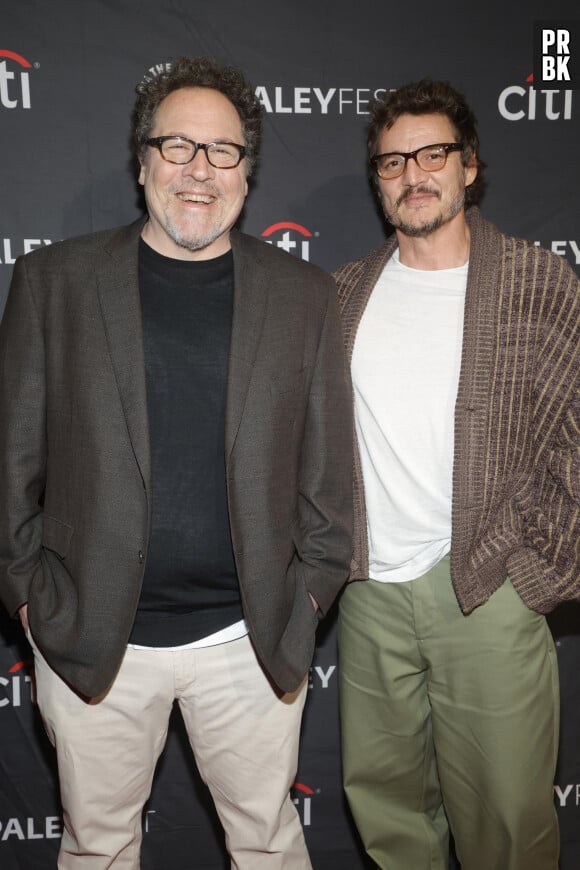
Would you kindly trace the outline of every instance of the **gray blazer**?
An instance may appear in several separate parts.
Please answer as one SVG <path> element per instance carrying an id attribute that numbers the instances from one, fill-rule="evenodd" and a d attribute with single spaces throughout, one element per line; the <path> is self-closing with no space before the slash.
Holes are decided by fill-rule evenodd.
<path id="1" fill-rule="evenodd" d="M 27 601 L 32 635 L 49 664 L 78 691 L 88 696 L 98 696 L 111 684 L 122 658 L 139 600 L 151 515 L 149 442 L 138 277 L 138 240 L 143 220 L 130 225 L 53 245 L 18 259 L 0 333 L 0 595 L 12 615 Z M 231 530 L 245 618 L 259 658 L 280 689 L 294 691 L 311 663 L 317 618 L 307 593 L 312 593 L 324 615 L 347 577 L 351 550 L 351 497 L 352 429 L 350 384 L 344 359 L 334 283 L 321 270 L 248 236 L 232 233 L 235 285 L 226 421 L 226 469 Z"/>

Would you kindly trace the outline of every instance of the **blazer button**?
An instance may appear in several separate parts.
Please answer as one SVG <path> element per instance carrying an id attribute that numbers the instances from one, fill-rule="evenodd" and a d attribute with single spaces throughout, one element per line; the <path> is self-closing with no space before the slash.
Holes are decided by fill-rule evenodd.
<path id="1" fill-rule="evenodd" d="M 144 555 L 142 550 L 139 550 L 138 555 L 139 563 L 142 564 L 144 560 Z"/>

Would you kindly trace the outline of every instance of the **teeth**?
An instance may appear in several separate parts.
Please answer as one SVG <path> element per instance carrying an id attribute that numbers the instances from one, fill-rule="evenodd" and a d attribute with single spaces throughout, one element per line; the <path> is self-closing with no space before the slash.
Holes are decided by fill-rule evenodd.
<path id="1" fill-rule="evenodd" d="M 205 204 L 209 204 L 213 201 L 213 197 L 208 195 L 188 194 L 178 194 L 179 198 L 184 201 L 197 202 L 201 202 Z"/>

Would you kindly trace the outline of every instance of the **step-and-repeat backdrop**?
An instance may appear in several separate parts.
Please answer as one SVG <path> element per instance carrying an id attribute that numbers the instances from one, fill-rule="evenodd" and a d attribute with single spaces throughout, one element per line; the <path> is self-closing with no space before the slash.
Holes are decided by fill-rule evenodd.
<path id="1" fill-rule="evenodd" d="M 483 213 L 506 231 L 527 237 L 563 256 L 580 271 L 580 94 L 555 80 L 550 86 L 534 84 L 534 21 L 580 19 L 576 0 L 557 2 L 547 16 L 545 0 L 520 0 L 476 6 L 450 0 L 438 6 L 427 0 L 404 3 L 387 0 L 297 0 L 293 2 L 158 0 L 4 0 L 0 31 L 0 312 L 5 300 L 15 257 L 59 239 L 128 222 L 139 213 L 140 204 L 128 143 L 134 84 L 154 65 L 180 55 L 206 55 L 240 66 L 255 85 L 265 111 L 263 154 L 242 219 L 243 230 L 329 269 L 382 243 L 385 229 L 366 180 L 364 143 L 368 104 L 373 95 L 424 76 L 446 79 L 465 91 L 478 116 L 483 157 L 490 169 Z M 17 624 L 0 615 L 0 865 L 3 870 L 49 870 L 54 867 L 61 829 L 53 753 L 43 734 L 34 702 L 30 652 Z M 304 826 L 315 870 L 356 870 L 367 866 L 341 794 L 335 628 L 332 617 L 322 628 L 311 675 L 298 776 L 293 795 Z M 219 870 L 227 866 L 220 830 L 176 717 L 144 816 L 143 870 Z M 580 867 L 580 607 L 570 606 L 551 615 L 560 660 L 562 688 L 562 748 L 554 795 L 562 826 L 562 870 Z"/>

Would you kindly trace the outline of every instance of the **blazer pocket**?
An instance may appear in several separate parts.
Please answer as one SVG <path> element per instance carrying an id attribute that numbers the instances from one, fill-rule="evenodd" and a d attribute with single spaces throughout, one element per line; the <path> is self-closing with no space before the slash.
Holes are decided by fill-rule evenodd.
<path id="1" fill-rule="evenodd" d="M 74 531 L 72 526 L 53 517 L 45 515 L 43 519 L 43 523 L 42 546 L 46 549 L 53 551 L 63 560 L 66 558 L 68 552 L 71 539 Z"/>

